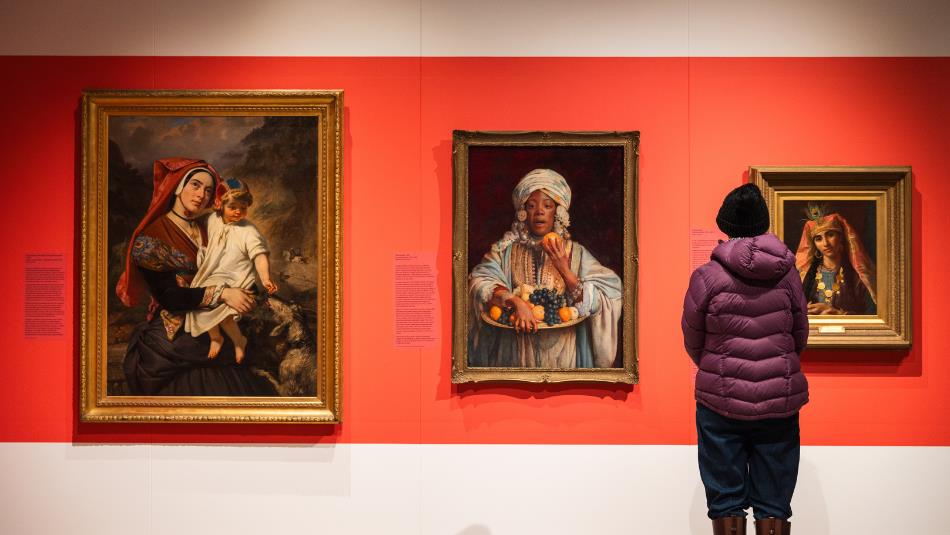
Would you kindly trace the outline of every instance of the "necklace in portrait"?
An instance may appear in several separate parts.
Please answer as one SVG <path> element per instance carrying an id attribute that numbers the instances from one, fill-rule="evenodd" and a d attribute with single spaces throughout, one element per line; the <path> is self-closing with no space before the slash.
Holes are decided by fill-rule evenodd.
<path id="1" fill-rule="evenodd" d="M 513 270 L 515 282 L 519 284 L 526 283 L 541 288 L 553 288 L 559 293 L 564 293 L 565 283 L 551 261 L 540 247 L 532 247 L 518 242 L 514 247 L 512 253 Z"/>
<path id="2" fill-rule="evenodd" d="M 197 224 L 191 219 L 189 219 L 179 214 L 173 209 L 169 213 L 173 215 L 172 221 L 197 245 L 200 246 L 201 244 L 200 230 Z"/>
<path id="3" fill-rule="evenodd" d="M 835 297 L 836 296 L 840 295 L 844 277 L 843 276 L 843 267 L 839 267 L 832 286 L 829 290 L 822 277 L 822 273 L 823 269 L 816 270 L 815 278 L 817 285 L 819 296 L 823 297 L 825 303 L 830 305 Z"/>

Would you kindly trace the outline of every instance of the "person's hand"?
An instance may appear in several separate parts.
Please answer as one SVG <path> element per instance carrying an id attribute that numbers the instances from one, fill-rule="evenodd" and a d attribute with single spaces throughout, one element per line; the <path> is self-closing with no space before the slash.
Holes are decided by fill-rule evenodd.
<path id="1" fill-rule="evenodd" d="M 270 280 L 262 280 L 263 284 L 268 293 L 272 295 L 278 291 L 278 287 L 275 283 Z"/>
<path id="2" fill-rule="evenodd" d="M 516 298 L 515 309 L 514 314 L 515 318 L 513 325 L 516 333 L 529 333 L 537 331 L 537 321 L 534 316 L 532 309 L 529 304 L 519 298 Z"/>
<path id="3" fill-rule="evenodd" d="M 253 308 L 255 303 L 252 293 L 248 290 L 241 288 L 225 288 L 221 293 L 219 300 L 225 303 L 239 313 L 244 314 L 250 312 Z"/>
<path id="4" fill-rule="evenodd" d="M 564 278 L 570 272 L 570 258 L 565 248 L 563 239 L 544 239 L 542 242 L 542 248 L 551 259 L 555 267 Z"/>
<path id="5" fill-rule="evenodd" d="M 810 315 L 841 315 L 846 313 L 842 310 L 834 307 L 826 303 L 809 303 L 807 306 L 807 313 Z"/>

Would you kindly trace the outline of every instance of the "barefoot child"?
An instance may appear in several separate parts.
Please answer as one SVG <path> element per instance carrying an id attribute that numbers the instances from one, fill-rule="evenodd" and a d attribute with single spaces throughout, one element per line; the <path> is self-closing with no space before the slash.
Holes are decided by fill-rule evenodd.
<path id="1" fill-rule="evenodd" d="M 239 180 L 232 178 L 219 183 L 215 195 L 215 212 L 208 217 L 208 244 L 198 252 L 198 270 L 191 284 L 192 288 L 212 286 L 251 289 L 258 278 L 270 295 L 277 291 L 277 286 L 271 281 L 267 246 L 263 237 L 253 224 L 245 219 L 253 198 L 247 185 Z M 221 349 L 223 342 L 222 329 L 234 344 L 236 362 L 240 363 L 244 358 L 247 341 L 237 326 L 238 313 L 227 305 L 221 304 L 209 310 L 200 310 L 187 313 L 185 323 L 185 331 L 196 337 L 207 331 L 211 339 L 208 358 L 215 358 Z"/>

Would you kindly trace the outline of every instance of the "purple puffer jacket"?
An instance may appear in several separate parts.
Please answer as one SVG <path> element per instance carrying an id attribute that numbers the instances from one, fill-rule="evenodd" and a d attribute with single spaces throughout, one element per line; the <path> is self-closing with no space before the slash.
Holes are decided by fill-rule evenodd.
<path id="1" fill-rule="evenodd" d="M 696 378 L 695 395 L 698 402 L 724 416 L 746 420 L 787 417 L 796 413 L 808 400 L 808 385 L 800 365 L 799 355 L 806 345 L 808 334 L 807 304 L 793 254 L 774 234 L 764 234 L 750 238 L 733 239 L 718 245 L 712 253 L 712 261 L 700 266 L 692 275 L 684 303 L 682 326 L 687 352 L 699 368 Z"/>

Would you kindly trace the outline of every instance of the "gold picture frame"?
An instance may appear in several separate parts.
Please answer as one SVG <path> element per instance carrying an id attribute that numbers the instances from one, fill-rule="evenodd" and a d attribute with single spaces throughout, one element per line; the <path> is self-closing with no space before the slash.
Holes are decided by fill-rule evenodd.
<path id="1" fill-rule="evenodd" d="M 639 132 L 453 132 L 454 179 L 453 228 L 453 383 L 508 381 L 541 383 L 580 382 L 638 383 L 638 371 L 636 331 L 637 261 L 637 186 Z M 553 271 L 553 254 L 545 253 L 531 222 L 549 217 L 519 197 L 540 189 L 550 205 L 552 219 L 537 226 L 559 232 L 563 269 L 569 269 L 580 281 L 572 287 Z M 504 307 L 514 303 L 511 314 L 522 305 L 551 310 L 551 317 L 538 322 L 536 332 L 522 333 L 492 318 L 492 303 L 498 290 L 499 314 L 509 313 Z M 532 276 L 537 288 L 547 288 L 551 297 L 527 297 L 529 301 L 511 301 L 509 296 L 517 282 L 524 293 Z M 539 180 L 549 186 L 526 186 L 530 181 Z M 560 307 L 572 314 L 559 319 Z M 527 263 L 537 266 L 526 276 Z M 546 305 L 528 303 L 535 298 Z"/>
<path id="2" fill-rule="evenodd" d="M 339 423 L 342 417 L 341 394 L 343 91 L 153 91 L 89 90 L 82 93 L 81 263 L 80 268 L 80 421 L 85 422 L 126 422 Z M 213 239 L 228 251 L 233 239 L 254 240 L 251 226 L 265 249 L 240 249 L 254 267 L 258 284 L 241 293 L 232 287 L 230 263 L 208 271 L 231 281 L 190 288 L 198 263 L 197 250 L 211 263 Z M 221 337 L 224 343 L 212 359 L 208 334 L 188 329 L 188 312 L 215 310 L 232 302 L 237 291 L 253 303 L 236 324 L 241 333 Z M 214 199 L 230 203 L 228 194 L 249 190 L 254 197 L 240 197 L 248 219 L 235 223 L 221 207 L 217 235 L 210 230 Z M 193 212 L 179 207 L 192 184 L 196 190 Z M 266 279 L 256 261 L 263 256 L 270 261 Z M 236 348 L 243 332 L 246 345 L 242 358 Z M 268 280 L 274 283 L 265 290 L 253 290 Z"/>
<path id="3" fill-rule="evenodd" d="M 906 349 L 911 347 L 913 318 L 911 277 L 912 265 L 912 171 L 910 166 L 884 167 L 781 167 L 751 166 L 749 179 L 761 189 L 769 208 L 772 224 L 771 230 L 796 253 L 796 265 L 802 277 L 809 303 L 809 348 Z M 826 240 L 824 229 L 830 230 L 832 237 Z M 825 271 L 830 285 L 822 284 Z M 838 246 L 834 233 L 841 238 Z"/>

